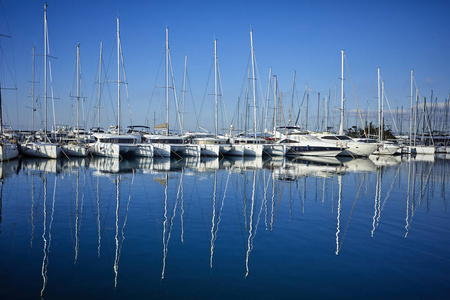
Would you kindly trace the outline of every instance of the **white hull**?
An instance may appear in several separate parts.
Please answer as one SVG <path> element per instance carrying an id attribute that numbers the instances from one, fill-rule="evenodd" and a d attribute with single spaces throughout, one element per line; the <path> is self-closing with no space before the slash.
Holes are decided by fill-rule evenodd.
<path id="1" fill-rule="evenodd" d="M 199 157 L 201 154 L 201 147 L 200 145 L 186 144 L 184 145 L 178 149 L 177 153 L 181 155 L 182 156 L 195 157 Z"/>
<path id="2" fill-rule="evenodd" d="M 220 150 L 221 146 L 212 144 L 202 144 L 204 145 L 199 145 L 201 150 L 201 156 L 215 157 L 219 157 L 219 156 L 221 152 Z"/>
<path id="3" fill-rule="evenodd" d="M 232 146 L 232 148 L 227 153 L 227 155 L 234 156 L 239 156 L 258 157 L 262 157 L 263 151 L 263 145 L 261 144 L 236 144 Z"/>
<path id="4" fill-rule="evenodd" d="M 336 147 L 323 145 L 319 146 L 314 146 L 304 145 L 304 143 L 289 143 L 288 147 L 287 156 L 315 156 L 334 157 L 340 154 L 343 150 L 339 147 Z"/>
<path id="5" fill-rule="evenodd" d="M 401 147 L 397 145 L 389 144 L 380 144 L 378 148 L 373 154 L 380 155 L 389 155 L 400 154 L 401 152 Z"/>
<path id="6" fill-rule="evenodd" d="M 3 144 L 0 144 L 0 161 L 5 161 L 10 160 L 16 158 L 19 154 L 19 152 L 17 144 L 14 144 L 7 143 Z"/>
<path id="7" fill-rule="evenodd" d="M 91 152 L 93 156 L 107 157 L 118 158 L 120 155 L 120 146 L 119 144 L 107 143 L 97 142 L 93 144 L 91 144 Z"/>
<path id="8" fill-rule="evenodd" d="M 27 143 L 21 144 L 20 151 L 23 155 L 35 157 L 46 158 L 50 158 L 55 159 L 59 157 L 61 152 L 61 147 L 55 144 L 50 143 L 31 142 Z"/>
<path id="9" fill-rule="evenodd" d="M 152 144 L 154 148 L 154 157 L 170 157 L 172 151 L 171 146 L 170 144 L 158 143 L 152 143 Z"/>
<path id="10" fill-rule="evenodd" d="M 62 151 L 68 156 L 80 157 L 84 157 L 88 156 L 89 152 L 89 148 L 85 145 L 69 144 L 67 145 L 65 145 L 61 146 Z"/>
<path id="11" fill-rule="evenodd" d="M 416 154 L 419 155 L 423 154 L 428 155 L 434 155 L 435 153 L 435 147 L 433 146 L 414 146 L 416 150 Z"/>
<path id="12" fill-rule="evenodd" d="M 377 147 L 377 143 L 366 143 L 352 142 L 345 145 L 349 148 L 345 150 L 339 155 L 344 156 L 352 156 L 363 157 L 367 157 L 376 151 Z"/>
<path id="13" fill-rule="evenodd" d="M 154 153 L 154 149 L 153 145 L 149 144 L 121 144 L 109 143 L 98 142 L 91 144 L 92 154 L 95 156 L 108 157 L 117 158 L 126 156 L 149 157 L 153 157 Z"/>
<path id="14" fill-rule="evenodd" d="M 285 156 L 287 151 L 287 149 L 286 145 L 278 144 L 265 144 L 263 149 L 264 153 L 270 156 Z"/>
<path id="15" fill-rule="evenodd" d="M 128 145 L 125 147 L 121 147 L 119 151 L 122 156 L 125 155 L 129 156 L 144 157 L 153 157 L 154 155 L 154 148 L 152 144 L 142 144 Z"/>

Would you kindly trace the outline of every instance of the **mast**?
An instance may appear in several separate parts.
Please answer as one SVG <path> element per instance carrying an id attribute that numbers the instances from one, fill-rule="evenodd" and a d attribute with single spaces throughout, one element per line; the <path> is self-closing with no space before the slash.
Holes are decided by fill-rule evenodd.
<path id="1" fill-rule="evenodd" d="M 35 108 L 34 110 L 35 92 L 35 48 L 33 45 L 33 57 L 32 74 L 32 111 L 32 132 L 34 132 L 34 114 Z"/>
<path id="2" fill-rule="evenodd" d="M 80 43 L 78 43 L 77 48 L 77 129 L 76 133 L 77 143 L 79 140 L 79 107 L 80 89 L 80 52 L 79 54 Z"/>
<path id="3" fill-rule="evenodd" d="M 384 82 L 382 79 L 381 83 L 382 87 L 381 98 L 381 110 L 380 114 L 381 120 L 380 137 L 380 141 L 382 141 L 384 137 Z"/>
<path id="4" fill-rule="evenodd" d="M 342 135 L 344 131 L 344 100 L 345 102 L 344 95 L 344 50 L 341 50 L 342 61 L 341 66 L 342 64 L 341 71 L 341 119 L 339 131 L 339 134 Z"/>
<path id="5" fill-rule="evenodd" d="M 214 53 L 215 73 L 214 72 L 215 79 L 215 135 L 217 138 L 218 134 L 218 89 L 217 74 L 218 68 L 217 49 L 217 39 L 215 39 L 214 42 Z"/>
<path id="6" fill-rule="evenodd" d="M 102 40 L 100 43 L 100 52 L 99 69 L 99 80 L 98 85 L 99 83 L 98 90 L 98 126 L 97 130 L 99 130 L 100 126 L 100 108 L 101 90 L 101 76 L 102 58 Z"/>
<path id="7" fill-rule="evenodd" d="M 253 94 L 253 102 L 254 108 L 253 106 L 254 118 L 254 136 L 256 139 L 257 132 L 257 128 L 256 109 L 256 89 L 255 84 L 256 80 L 255 75 L 255 69 L 254 54 L 253 41 L 252 34 L 252 30 L 250 31 L 251 47 L 251 52 L 252 64 L 252 68 Z"/>
<path id="8" fill-rule="evenodd" d="M 318 101 L 317 112 L 317 116 L 316 131 L 319 131 L 319 127 L 320 117 L 319 119 L 320 111 L 320 92 L 318 92 Z"/>
<path id="9" fill-rule="evenodd" d="M 274 75 L 274 132 L 276 133 L 277 124 L 276 121 L 277 99 L 277 75 Z"/>
<path id="10" fill-rule="evenodd" d="M 272 70 L 270 66 L 269 71 L 269 76 L 267 90 L 266 96 L 267 95 L 265 116 L 264 125 L 264 134 L 265 132 L 264 136 L 266 136 L 267 126 L 267 119 L 269 104 L 269 98 L 270 88 L 271 76 Z M 274 132 L 275 134 L 275 131 Z"/>
<path id="11" fill-rule="evenodd" d="M 380 70 L 379 68 L 377 69 L 378 73 L 378 121 L 379 127 L 378 138 L 380 142 L 381 140 L 381 134 L 380 136 L 381 128 L 381 105 L 380 100 L 381 102 L 380 93 Z"/>
<path id="12" fill-rule="evenodd" d="M 295 83 L 296 72 L 294 69 L 293 80 L 292 95 L 291 102 L 291 106 L 289 118 L 289 126 L 293 125 L 292 124 L 292 115 L 294 99 Z"/>
<path id="13" fill-rule="evenodd" d="M 306 83 L 306 109 L 305 114 L 306 112 L 305 119 L 305 130 L 308 130 L 308 113 L 309 103 L 309 99 L 308 86 Z"/>
<path id="14" fill-rule="evenodd" d="M 117 87 L 118 105 L 117 124 L 117 131 L 119 135 L 120 133 L 120 41 L 119 22 L 119 17 L 117 17 Z"/>
<path id="15" fill-rule="evenodd" d="M 183 136 L 184 122 L 184 117 L 185 99 L 185 94 L 186 88 L 185 90 L 186 82 L 186 78 L 187 60 L 187 54 L 185 54 L 185 63 L 184 68 L 183 85 L 183 96 L 182 113 L 181 129 L 181 133 Z"/>
<path id="16" fill-rule="evenodd" d="M 410 149 L 409 149 L 411 154 L 412 138 L 412 127 L 413 109 L 413 72 L 412 68 L 410 72 L 411 74 L 411 85 L 410 104 L 411 108 L 410 115 L 410 125 L 409 136 L 410 144 L 409 142 Z"/>
<path id="17" fill-rule="evenodd" d="M 44 99 L 45 113 L 44 130 L 44 135 L 46 140 L 47 138 L 47 5 L 45 2 L 44 7 L 44 63 L 44 92 Z"/>
<path id="18" fill-rule="evenodd" d="M 166 27 L 166 135 L 169 135 L 169 90 L 169 50 L 168 31 L 168 27 Z"/>

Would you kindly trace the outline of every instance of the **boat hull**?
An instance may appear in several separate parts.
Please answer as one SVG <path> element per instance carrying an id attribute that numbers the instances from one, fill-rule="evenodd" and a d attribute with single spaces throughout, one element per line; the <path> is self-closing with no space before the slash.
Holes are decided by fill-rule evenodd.
<path id="1" fill-rule="evenodd" d="M 81 145 L 73 144 L 72 145 L 68 144 L 70 145 L 65 145 L 61 146 L 62 150 L 62 152 L 66 154 L 67 156 L 80 157 L 87 157 L 90 152 L 89 148 L 85 145 Z"/>
<path id="2" fill-rule="evenodd" d="M 263 149 L 263 153 L 268 155 L 271 156 L 285 156 L 287 151 L 287 149 L 285 145 L 277 144 L 266 144 Z"/>
<path id="3" fill-rule="evenodd" d="M 29 143 L 25 143 L 20 146 L 20 153 L 27 156 L 44 158 L 48 158 L 55 159 L 59 157 L 61 153 L 61 147 L 55 144 L 49 143 L 44 143 L 33 142 Z"/>
<path id="4" fill-rule="evenodd" d="M 0 161 L 5 161 L 10 160 L 16 158 L 19 154 L 19 152 L 17 144 L 6 143 L 4 144 L 0 144 Z"/>
<path id="5" fill-rule="evenodd" d="M 308 146 L 300 145 L 291 145 L 293 146 L 289 146 L 289 149 L 286 154 L 288 156 L 315 156 L 334 157 L 338 155 L 343 151 L 340 147 L 316 146 L 312 146 L 306 145 Z"/>

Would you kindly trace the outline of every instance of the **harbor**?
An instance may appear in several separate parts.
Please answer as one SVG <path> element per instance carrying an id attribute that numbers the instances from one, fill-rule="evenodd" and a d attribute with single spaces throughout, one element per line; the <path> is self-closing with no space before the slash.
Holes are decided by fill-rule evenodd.
<path id="1" fill-rule="evenodd" d="M 24 1 L 0 0 L 0 161 L 0 299 L 417 299 L 446 299 L 450 292 L 450 220 L 446 202 L 450 194 L 450 96 L 448 82 L 450 77 L 449 28 L 445 22 L 450 3 L 340 3 L 332 1 L 267 3 L 262 1 L 216 3 L 172 1 Z"/>

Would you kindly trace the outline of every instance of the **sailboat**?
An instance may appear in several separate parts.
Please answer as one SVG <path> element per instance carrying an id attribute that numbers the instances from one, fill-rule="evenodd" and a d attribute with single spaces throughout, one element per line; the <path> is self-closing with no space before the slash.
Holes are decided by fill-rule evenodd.
<path id="1" fill-rule="evenodd" d="M 253 32 L 251 29 L 250 34 L 251 49 L 252 71 L 252 76 L 253 98 L 253 124 L 254 128 L 253 137 L 246 134 L 243 134 L 229 138 L 232 145 L 232 149 L 227 153 L 228 155 L 241 156 L 261 157 L 263 153 L 264 146 L 262 145 L 267 141 L 263 138 L 257 138 L 257 124 L 256 101 L 256 86 L 255 63 L 255 59 L 253 43 Z"/>
<path id="2" fill-rule="evenodd" d="M 169 68 L 169 60 L 170 58 L 169 45 L 168 28 L 166 28 L 165 54 L 166 58 L 166 72 L 165 85 L 166 107 L 166 122 L 155 127 L 155 129 L 165 129 L 165 134 L 148 134 L 144 135 L 144 139 L 154 147 L 155 156 L 164 157 L 169 157 L 175 153 L 179 153 L 178 155 L 182 154 L 186 150 L 185 142 L 185 138 L 178 136 L 173 135 L 169 135 Z M 197 149 L 198 154 L 194 152 L 196 152 L 194 146 L 192 150 L 193 153 L 189 155 L 200 155 L 200 150 Z"/>
<path id="3" fill-rule="evenodd" d="M 77 127 L 75 131 L 76 137 L 74 141 L 69 141 L 66 144 L 62 145 L 62 149 L 65 154 L 69 156 L 86 157 L 89 153 L 89 146 L 85 143 L 81 143 L 80 138 L 80 131 L 81 131 L 79 123 L 79 112 L 80 90 L 80 43 L 77 46 Z"/>
<path id="4" fill-rule="evenodd" d="M 2 88 L 0 83 L 0 161 L 5 161 L 16 158 L 17 157 L 19 153 L 17 143 L 11 141 L 4 133 L 3 126 L 2 105 Z M 0 37 L 10 37 L 8 36 L 0 35 Z"/>
<path id="5" fill-rule="evenodd" d="M 217 157 L 226 154 L 231 150 L 231 146 L 228 141 L 227 137 L 220 137 L 218 134 L 218 69 L 217 46 L 217 38 L 214 41 L 214 51 L 215 73 L 215 131 L 214 135 L 208 134 L 196 133 L 191 140 L 192 143 L 200 146 L 201 154 L 202 156 L 206 156 Z"/>
<path id="6" fill-rule="evenodd" d="M 59 157 L 61 152 L 61 147 L 56 144 L 50 142 L 48 138 L 47 131 L 47 51 L 48 38 L 47 19 L 47 4 L 44 4 L 44 70 L 44 78 L 45 84 L 44 95 L 45 107 L 44 105 L 45 113 L 45 123 L 44 128 L 43 135 L 40 140 L 36 135 L 30 135 L 25 142 L 20 145 L 20 150 L 21 154 L 29 156 L 55 159 Z"/>
<path id="7" fill-rule="evenodd" d="M 366 157 L 373 153 L 377 148 L 377 144 L 375 140 L 367 138 L 363 138 L 353 139 L 345 135 L 344 134 L 344 70 L 344 57 L 345 55 L 344 50 L 341 50 L 341 60 L 342 64 L 341 73 L 341 117 L 339 130 L 339 134 L 326 133 L 320 134 L 315 134 L 318 138 L 325 142 L 338 146 L 347 148 L 338 155 L 344 156 L 361 157 Z"/>
<path id="8" fill-rule="evenodd" d="M 392 141 L 388 141 L 384 140 L 384 112 L 383 108 L 384 98 L 384 81 L 381 82 L 381 100 L 380 97 L 380 70 L 378 67 L 378 92 L 379 124 L 379 128 L 378 147 L 376 151 L 372 154 L 383 155 L 390 155 L 399 154 L 401 150 L 400 146 Z"/>
<path id="9" fill-rule="evenodd" d="M 95 143 L 91 143 L 90 146 L 92 150 L 92 154 L 98 156 L 118 158 L 126 155 L 137 156 L 142 156 L 153 157 L 153 145 L 142 143 L 141 135 L 127 134 L 121 133 L 120 126 L 120 42 L 119 19 L 117 17 L 117 72 L 117 93 L 118 101 L 117 122 L 117 126 L 114 127 L 114 132 L 106 133 L 94 133 L 93 135 L 96 140 Z"/>
<path id="10" fill-rule="evenodd" d="M 3 133 L 3 125 L 2 120 L 3 122 L 2 113 L 2 106 L 1 89 L 1 85 L 0 88 L 0 161 L 7 161 L 15 158 L 18 156 L 19 152 L 17 144 L 18 143 L 12 142 L 5 137 Z"/>

